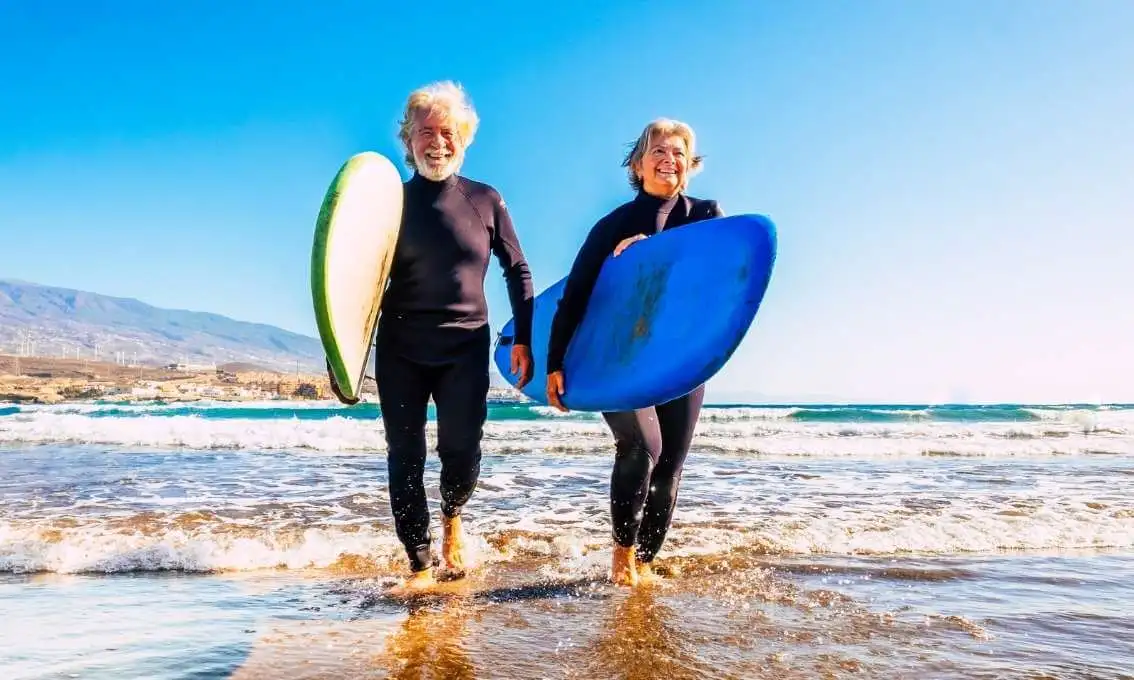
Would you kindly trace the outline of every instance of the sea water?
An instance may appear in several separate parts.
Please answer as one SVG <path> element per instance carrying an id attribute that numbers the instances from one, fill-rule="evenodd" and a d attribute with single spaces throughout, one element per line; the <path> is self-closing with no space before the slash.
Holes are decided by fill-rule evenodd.
<path id="1" fill-rule="evenodd" d="M 715 405 L 704 409 L 683 477 L 672 529 L 657 562 L 661 584 L 632 591 L 610 585 L 609 478 L 613 453 L 609 431 L 595 414 L 562 414 L 530 404 L 492 404 L 485 429 L 481 481 L 465 512 L 472 566 L 466 579 L 446 582 L 443 593 L 407 604 L 384 593 L 407 569 L 390 519 L 383 434 L 377 406 L 286 402 L 196 404 L 104 403 L 0 406 L 0 678 L 408 677 L 719 678 L 907 677 L 1134 678 L 1134 406 Z M 425 473 L 436 537 L 438 460 L 431 452 Z"/>

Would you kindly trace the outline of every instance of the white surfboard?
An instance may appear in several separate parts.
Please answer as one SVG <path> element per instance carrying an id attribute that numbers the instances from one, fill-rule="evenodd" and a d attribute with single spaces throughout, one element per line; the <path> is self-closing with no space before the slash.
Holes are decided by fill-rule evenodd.
<path id="1" fill-rule="evenodd" d="M 311 267 L 311 286 L 317 326 L 331 371 L 343 395 L 352 401 L 359 398 L 381 305 L 392 263 L 403 211 L 403 190 L 401 177 L 392 163 L 380 154 L 368 151 L 353 155 L 340 169 L 327 191 L 316 222 Z"/>

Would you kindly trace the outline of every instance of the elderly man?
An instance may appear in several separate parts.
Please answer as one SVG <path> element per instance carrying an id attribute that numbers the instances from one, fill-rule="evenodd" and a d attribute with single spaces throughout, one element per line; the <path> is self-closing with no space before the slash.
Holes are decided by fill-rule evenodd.
<path id="1" fill-rule="evenodd" d="M 423 590 L 434 586 L 430 523 L 423 478 L 426 449 L 425 428 L 429 398 L 435 400 L 440 474 L 442 553 L 447 568 L 461 570 L 464 564 L 461 510 L 475 489 L 480 471 L 482 430 L 487 414 L 491 338 L 484 287 L 490 253 L 494 254 L 503 270 L 516 327 L 516 344 L 512 351 L 512 371 L 520 375 L 521 386 L 531 378 L 530 341 L 533 295 L 531 275 L 506 206 L 497 189 L 457 174 L 478 126 L 478 116 L 461 88 L 450 82 L 438 82 L 415 91 L 408 96 L 400 129 L 407 164 L 415 173 L 404 185 L 403 219 L 379 322 L 376 344 L 376 377 L 386 438 L 390 497 L 397 535 L 407 551 L 412 574 L 395 592 Z"/>

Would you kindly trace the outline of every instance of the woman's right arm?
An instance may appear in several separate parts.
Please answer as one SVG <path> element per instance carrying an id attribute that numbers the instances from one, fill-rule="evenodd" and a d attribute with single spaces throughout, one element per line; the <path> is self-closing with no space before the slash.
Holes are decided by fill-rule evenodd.
<path id="1" fill-rule="evenodd" d="M 608 216 L 600 221 L 593 227 L 575 259 L 567 279 L 552 322 L 547 355 L 547 374 L 562 371 L 565 354 L 574 333 L 582 319 L 603 264 L 612 251 L 618 239 L 617 223 Z"/>

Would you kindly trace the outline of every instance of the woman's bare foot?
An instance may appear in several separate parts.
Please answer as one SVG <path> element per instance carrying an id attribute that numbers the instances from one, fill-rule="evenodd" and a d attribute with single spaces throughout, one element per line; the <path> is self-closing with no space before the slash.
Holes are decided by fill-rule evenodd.
<path id="1" fill-rule="evenodd" d="M 442 527 L 443 531 L 442 552 L 446 567 L 455 571 L 464 571 L 464 547 L 462 523 L 460 516 L 450 518 L 442 515 Z"/>
<path id="2" fill-rule="evenodd" d="M 427 569 L 412 573 L 403 583 L 396 585 L 389 589 L 388 593 L 393 596 L 398 597 L 402 597 L 429 591 L 435 588 L 437 584 L 434 577 L 432 567 Z"/>
<path id="3" fill-rule="evenodd" d="M 638 585 L 638 573 L 635 567 L 634 547 L 625 547 L 615 544 L 613 551 L 611 575 L 614 584 L 632 587 Z"/>

